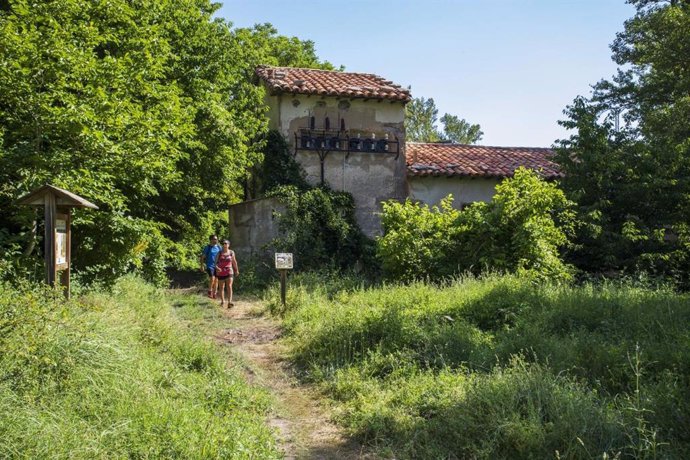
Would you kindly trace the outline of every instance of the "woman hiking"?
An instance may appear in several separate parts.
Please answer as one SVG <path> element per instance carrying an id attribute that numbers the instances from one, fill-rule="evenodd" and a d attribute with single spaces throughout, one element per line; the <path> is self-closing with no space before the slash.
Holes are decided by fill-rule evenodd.
<path id="1" fill-rule="evenodd" d="M 216 275 L 218 282 L 221 300 L 220 306 L 223 307 L 225 303 L 225 286 L 227 286 L 228 294 L 228 299 L 227 304 L 228 308 L 234 306 L 232 301 L 233 295 L 233 282 L 234 276 L 239 275 L 239 270 L 234 252 L 230 248 L 230 242 L 227 240 L 223 240 L 222 248 L 217 255 L 215 263 L 216 269 Z"/>

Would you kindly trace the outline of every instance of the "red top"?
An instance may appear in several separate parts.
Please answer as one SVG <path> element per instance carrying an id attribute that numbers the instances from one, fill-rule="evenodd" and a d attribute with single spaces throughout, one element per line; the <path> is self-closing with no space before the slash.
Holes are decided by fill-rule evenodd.
<path id="1" fill-rule="evenodd" d="M 226 254 L 220 251 L 218 258 L 216 276 L 228 276 L 233 274 L 232 262 L 234 254 L 233 251 L 230 251 Z"/>

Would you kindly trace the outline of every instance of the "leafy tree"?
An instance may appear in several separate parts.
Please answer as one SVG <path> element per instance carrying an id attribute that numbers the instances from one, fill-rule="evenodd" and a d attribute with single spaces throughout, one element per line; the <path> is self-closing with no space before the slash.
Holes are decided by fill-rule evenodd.
<path id="1" fill-rule="evenodd" d="M 423 98 L 414 98 L 406 105 L 405 112 L 405 124 L 406 138 L 408 141 L 431 142 L 438 142 L 440 139 L 440 134 L 437 129 L 438 111 L 432 98 L 427 99 Z"/>
<path id="2" fill-rule="evenodd" d="M 445 114 L 440 119 L 444 126 L 443 132 L 439 131 L 437 126 L 438 116 L 438 110 L 435 105 L 433 98 L 426 99 L 422 97 L 413 99 L 406 105 L 406 138 L 411 141 L 426 142 L 434 142 L 447 141 L 464 144 L 473 144 L 481 140 L 483 134 L 478 124 L 471 124 L 455 115 Z"/>
<path id="3" fill-rule="evenodd" d="M 220 232 L 226 204 L 242 195 L 241 183 L 249 167 L 261 159 L 261 139 L 267 128 L 262 89 L 253 83 L 254 67 L 259 64 L 318 65 L 312 43 L 280 36 L 269 26 L 233 30 L 226 21 L 212 17 L 218 6 L 207 0 L 49 0 L 38 2 L 11 0 L 0 7 L 0 130 L 0 248 L 3 258 L 16 257 L 21 249 L 36 247 L 35 212 L 12 205 L 17 197 L 46 181 L 71 190 L 99 204 L 100 212 L 75 212 L 74 264 L 77 269 L 91 277 L 111 277 L 137 267 L 155 272 L 154 279 L 159 279 L 166 260 L 188 258 L 211 227 Z"/>
<path id="4" fill-rule="evenodd" d="M 175 163 L 185 155 L 182 146 L 193 139 L 193 120 L 185 105 L 184 95 L 177 85 L 167 83 L 165 77 L 166 62 L 172 57 L 169 40 L 158 39 L 161 33 L 150 15 L 160 13 L 161 6 L 145 5 L 141 9 L 127 2 L 84 2 L 61 0 L 42 2 L 12 1 L 9 9 L 0 14 L 0 64 L 5 71 L 0 76 L 0 124 L 4 133 L 0 159 L 0 180 L 3 184 L 1 204 L 12 231 L 21 230 L 32 217 L 31 211 L 18 210 L 10 205 L 17 196 L 40 184 L 48 182 L 63 186 L 98 202 L 104 212 L 76 214 L 76 234 L 97 241 L 105 259 L 112 259 L 113 265 L 127 264 L 146 251 L 130 252 L 125 256 L 109 250 L 110 243 L 116 244 L 117 232 L 140 228 L 137 218 L 121 219 L 130 210 L 181 179 Z M 142 231 L 133 241 L 141 248 L 142 238 L 148 231 Z M 105 222 L 119 222 L 120 228 L 105 226 Z M 75 255 L 84 247 L 76 240 Z"/>
<path id="5" fill-rule="evenodd" d="M 301 40 L 296 37 L 289 37 L 278 35 L 278 31 L 270 24 L 266 23 L 257 25 L 252 28 L 236 28 L 233 33 L 237 46 L 239 55 L 246 63 L 247 70 L 253 75 L 255 67 L 260 64 L 276 66 L 283 66 L 307 68 L 316 68 L 326 70 L 333 70 L 334 66 L 329 61 L 319 61 L 315 51 L 314 42 L 309 40 Z"/>
<path id="6" fill-rule="evenodd" d="M 687 220 L 690 210 L 690 44 L 690 2 L 684 1 L 631 0 L 638 12 L 625 25 L 624 31 L 618 34 L 612 48 L 614 61 L 622 67 L 612 79 L 598 82 L 590 99 L 579 97 L 565 112 L 568 118 L 560 124 L 576 132 L 569 139 L 560 141 L 558 159 L 566 174 L 563 184 L 568 193 L 580 206 L 580 213 L 587 225 L 583 226 L 578 239 L 580 249 L 573 254 L 573 260 L 590 270 L 643 270 L 676 277 L 680 283 L 686 283 L 690 259 Z M 623 125 L 617 127 L 619 116 Z"/>
<path id="7" fill-rule="evenodd" d="M 443 139 L 454 143 L 465 144 L 473 144 L 481 140 L 483 133 L 478 124 L 471 124 L 464 119 L 459 119 L 457 115 L 444 114 L 440 120 L 444 126 Z"/>

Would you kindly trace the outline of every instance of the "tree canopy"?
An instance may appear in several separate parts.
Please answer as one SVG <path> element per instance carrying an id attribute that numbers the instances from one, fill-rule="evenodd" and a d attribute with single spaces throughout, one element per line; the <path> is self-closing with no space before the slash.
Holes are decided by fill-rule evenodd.
<path id="1" fill-rule="evenodd" d="M 32 247 L 34 211 L 13 206 L 15 198 L 47 181 L 80 194 L 99 205 L 101 212 L 75 212 L 75 268 L 87 268 L 96 276 L 116 275 L 136 265 L 151 270 L 154 278 L 162 271 L 163 259 L 184 258 L 205 232 L 219 229 L 228 201 L 238 199 L 247 169 L 261 159 L 262 140 L 267 128 L 262 88 L 252 83 L 254 68 L 260 64 L 333 68 L 329 63 L 319 63 L 312 42 L 281 36 L 268 24 L 246 29 L 233 29 L 230 23 L 212 16 L 219 6 L 207 0 L 102 0 L 87 3 L 78 0 L 14 1 L 0 3 L 0 184 L 0 209 L 4 215 L 0 229 L 0 247 L 5 257 Z"/>
<path id="2" fill-rule="evenodd" d="M 568 118 L 560 123 L 575 133 L 559 143 L 559 160 L 566 174 L 563 184 L 571 197 L 578 202 L 584 224 L 579 238 L 580 248 L 573 256 L 582 267 L 597 271 L 642 269 L 651 273 L 673 276 L 687 285 L 690 262 L 690 233 L 687 220 L 690 210 L 690 39 L 690 1 L 630 0 L 638 12 L 627 22 L 612 44 L 613 60 L 621 67 L 613 78 L 597 82 L 590 98 L 579 97 L 565 111 Z"/>
<path id="3" fill-rule="evenodd" d="M 423 98 L 414 98 L 406 105 L 406 137 L 408 141 L 429 142 L 437 142 L 446 141 L 463 144 L 473 144 L 481 140 L 483 133 L 478 124 L 471 124 L 455 115 L 445 114 L 439 119 L 443 125 L 443 131 L 438 130 L 438 110 L 432 97 L 427 99 Z"/>

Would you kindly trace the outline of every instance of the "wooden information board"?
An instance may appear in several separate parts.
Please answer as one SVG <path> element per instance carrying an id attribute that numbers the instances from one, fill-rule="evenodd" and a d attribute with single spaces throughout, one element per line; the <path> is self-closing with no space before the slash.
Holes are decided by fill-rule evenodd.
<path id="1" fill-rule="evenodd" d="M 275 265 L 276 269 L 293 269 L 293 253 L 275 253 Z"/>
<path id="2" fill-rule="evenodd" d="M 45 185 L 16 200 L 18 205 L 43 206 L 45 219 L 44 249 L 46 282 L 50 286 L 55 286 L 59 284 L 64 287 L 66 298 L 70 297 L 71 239 L 70 225 L 71 217 L 71 208 L 76 207 L 98 209 L 96 205 L 68 191 L 49 185 Z"/>

